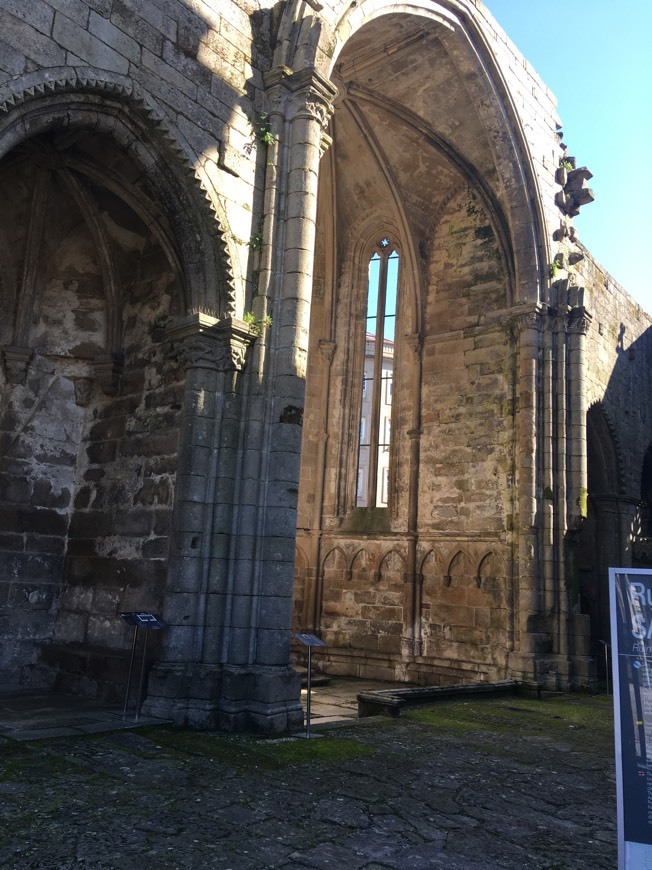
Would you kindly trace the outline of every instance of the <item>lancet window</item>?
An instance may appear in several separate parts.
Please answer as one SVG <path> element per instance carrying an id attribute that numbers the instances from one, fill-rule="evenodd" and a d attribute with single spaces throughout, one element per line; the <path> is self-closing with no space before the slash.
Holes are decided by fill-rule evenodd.
<path id="1" fill-rule="evenodd" d="M 361 398 L 356 503 L 358 507 L 387 507 L 389 500 L 391 425 L 394 373 L 394 357 L 399 268 L 399 253 L 390 239 L 384 236 L 374 251 L 369 263 L 367 294 L 363 381 Z"/>

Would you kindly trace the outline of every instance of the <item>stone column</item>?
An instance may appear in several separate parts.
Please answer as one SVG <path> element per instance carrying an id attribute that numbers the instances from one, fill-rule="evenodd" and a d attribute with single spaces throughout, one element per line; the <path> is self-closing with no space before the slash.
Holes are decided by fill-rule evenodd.
<path id="1" fill-rule="evenodd" d="M 265 203 L 275 203 L 274 215 L 265 215 L 262 255 L 264 274 L 258 295 L 265 294 L 271 319 L 265 352 L 260 354 L 258 371 L 251 371 L 240 499 L 234 517 L 224 641 L 222 648 L 223 676 L 221 723 L 224 728 L 252 727 L 264 731 L 280 731 L 301 725 L 300 680 L 289 664 L 297 501 L 316 220 L 318 171 L 323 131 L 336 90 L 312 68 L 292 73 L 284 69 L 271 71 L 266 78 L 270 110 L 272 144 L 268 145 L 267 160 L 272 164 L 266 176 Z"/>
<path id="2" fill-rule="evenodd" d="M 568 437 L 568 466 L 569 472 L 568 495 L 568 529 L 577 530 L 581 529 L 582 520 L 587 514 L 588 479 L 587 474 L 587 434 L 586 425 L 587 411 L 586 388 L 586 337 L 592 317 L 582 306 L 571 310 L 567 329 L 569 355 L 568 372 L 570 391 L 570 423 Z"/>
<path id="3" fill-rule="evenodd" d="M 186 371 L 186 379 L 178 460 L 168 576 L 163 617 L 169 625 L 165 635 L 163 659 L 150 673 L 148 696 L 144 709 L 152 714 L 172 718 L 179 724 L 213 728 L 217 724 L 221 677 L 216 655 L 206 641 L 207 631 L 212 630 L 212 648 L 220 644 L 209 616 L 208 602 L 212 587 L 218 580 L 210 574 L 213 539 L 212 531 L 216 501 L 218 467 L 224 448 L 221 439 L 223 409 L 226 397 L 232 392 L 234 375 L 243 368 L 246 350 L 253 338 L 246 323 L 234 320 L 220 321 L 204 314 L 193 314 L 179 320 L 167 328 L 167 338 L 172 341 Z"/>
<path id="4" fill-rule="evenodd" d="M 420 459 L 421 434 L 422 370 L 423 362 L 422 358 L 423 344 L 421 336 L 414 334 L 407 337 L 407 343 L 412 353 L 410 360 L 410 374 L 412 410 L 411 426 L 407 433 L 409 440 L 409 466 L 407 558 L 405 577 L 408 587 L 404 610 L 405 611 L 402 646 L 404 655 L 418 657 L 423 654 L 422 621 L 422 598 L 423 576 L 419 571 L 417 561 Z"/>
<path id="5" fill-rule="evenodd" d="M 568 610 L 568 575 L 566 559 L 568 544 L 566 536 L 567 528 L 568 457 L 567 452 L 568 428 L 568 406 L 567 341 L 568 307 L 559 305 L 560 312 L 555 319 L 555 361 L 554 394 L 555 408 L 553 486 L 554 512 L 553 538 L 554 546 L 555 621 L 553 625 L 553 650 L 559 657 L 557 668 L 558 677 L 568 673 L 568 645 L 569 639 Z"/>
<path id="6" fill-rule="evenodd" d="M 321 401 L 322 402 L 319 435 L 315 463 L 316 475 L 314 481 L 315 488 L 308 553 L 309 565 L 313 566 L 307 573 L 305 583 L 302 624 L 307 629 L 314 632 L 319 630 L 321 616 L 323 593 L 323 574 L 320 567 L 321 563 L 322 522 L 324 507 L 324 498 L 326 471 L 326 460 L 329 435 L 330 392 L 331 388 L 331 369 L 336 347 L 334 341 L 325 339 L 319 342 L 319 351 L 322 363 Z"/>
<path id="7" fill-rule="evenodd" d="M 518 490 L 518 548 L 517 589 L 514 604 L 516 611 L 515 651 L 509 655 L 511 672 L 531 679 L 535 674 L 535 654 L 537 650 L 537 625 L 542 613 L 543 605 L 540 571 L 540 547 L 537 485 L 539 485 L 537 466 L 540 449 L 537 434 L 539 423 L 538 398 L 543 325 L 542 308 L 537 304 L 517 314 L 518 348 L 517 388 L 518 392 L 516 482 Z"/>

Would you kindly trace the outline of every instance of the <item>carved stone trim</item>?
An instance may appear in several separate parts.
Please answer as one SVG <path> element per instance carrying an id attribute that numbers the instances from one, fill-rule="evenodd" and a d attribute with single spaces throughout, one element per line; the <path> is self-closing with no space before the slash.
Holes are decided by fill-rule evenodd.
<path id="1" fill-rule="evenodd" d="M 319 144 L 319 149 L 320 157 L 322 157 L 331 146 L 333 141 L 331 136 L 329 136 L 326 132 L 322 131 Z"/>
<path id="2" fill-rule="evenodd" d="M 109 353 L 96 356 L 93 365 L 96 378 L 105 393 L 110 396 L 118 395 L 121 389 L 124 370 L 124 355 L 121 353 Z"/>
<path id="3" fill-rule="evenodd" d="M 2 356 L 4 361 L 6 376 L 8 381 L 13 384 L 23 384 L 26 377 L 29 364 L 33 354 L 32 349 L 27 347 L 12 346 L 8 346 L 2 349 Z"/>
<path id="4" fill-rule="evenodd" d="M 234 318 L 220 320 L 210 315 L 195 313 L 176 321 L 166 328 L 166 338 L 173 342 L 185 368 L 207 368 L 223 372 L 241 370 L 244 366 L 246 351 L 256 336 L 245 322 Z"/>

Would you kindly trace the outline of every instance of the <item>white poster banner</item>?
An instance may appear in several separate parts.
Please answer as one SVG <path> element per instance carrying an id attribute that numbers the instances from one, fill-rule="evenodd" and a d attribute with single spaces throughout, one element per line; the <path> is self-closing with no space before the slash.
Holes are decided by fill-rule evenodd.
<path id="1" fill-rule="evenodd" d="M 609 572 L 611 627 L 618 821 L 618 840 L 619 870 L 652 870 L 652 570 L 643 569 L 611 568 Z"/>

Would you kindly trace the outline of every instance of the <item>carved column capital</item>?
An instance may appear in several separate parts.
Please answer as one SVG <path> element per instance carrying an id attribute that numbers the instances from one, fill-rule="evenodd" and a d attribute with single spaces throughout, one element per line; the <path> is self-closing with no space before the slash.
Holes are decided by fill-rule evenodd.
<path id="1" fill-rule="evenodd" d="M 186 369 L 193 368 L 206 368 L 222 372 L 241 370 L 244 366 L 246 351 L 256 336 L 245 322 L 234 318 L 220 320 L 207 314 L 195 313 L 178 320 L 166 327 L 166 338 L 172 342 Z"/>
<path id="2" fill-rule="evenodd" d="M 572 309 L 570 313 L 567 328 L 568 333 L 578 335 L 587 335 L 593 316 L 582 307 Z"/>
<path id="3" fill-rule="evenodd" d="M 33 352 L 31 348 L 19 346 L 7 346 L 2 349 L 2 356 L 4 361 L 6 376 L 8 381 L 13 384 L 24 384 L 30 360 L 33 356 Z"/>
<path id="4" fill-rule="evenodd" d="M 317 121 L 322 128 L 326 127 L 333 110 L 333 102 L 339 92 L 334 84 L 324 77 L 313 68 L 309 67 L 296 71 L 292 71 L 285 67 L 276 67 L 264 75 L 271 111 L 282 113 L 287 119 L 304 118 Z"/>
<path id="5" fill-rule="evenodd" d="M 524 332 L 528 330 L 534 330 L 542 333 L 544 326 L 543 307 L 537 306 L 524 311 L 515 313 L 514 323 L 519 332 Z"/>

